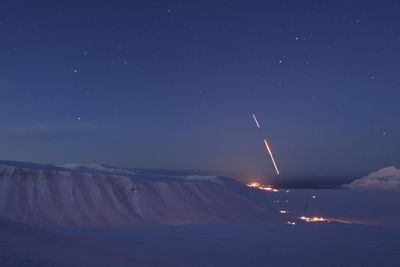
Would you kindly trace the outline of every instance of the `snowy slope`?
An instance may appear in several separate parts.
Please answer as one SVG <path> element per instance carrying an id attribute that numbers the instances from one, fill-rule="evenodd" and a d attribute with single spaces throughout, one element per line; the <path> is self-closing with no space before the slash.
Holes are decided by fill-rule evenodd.
<path id="1" fill-rule="evenodd" d="M 191 224 L 214 223 L 257 222 L 273 221 L 277 218 L 264 205 L 264 193 L 250 189 L 229 178 L 206 176 L 180 176 L 146 175 L 142 170 L 138 176 L 133 170 L 115 169 L 101 165 L 63 165 L 59 166 L 9 162 L 0 162 L 0 215 L 25 223 L 37 225 L 92 226 L 119 226 L 153 224 Z"/>
<path id="2" fill-rule="evenodd" d="M 356 180 L 347 186 L 347 187 L 358 189 L 400 189 L 400 170 L 392 166 L 390 167 L 384 168 L 372 173 L 369 175 L 362 178 Z"/>
<path id="3" fill-rule="evenodd" d="M 148 267 L 163 267 L 167 266 L 180 267 L 303 267 L 313 266 L 334 267 L 399 267 L 400 228 L 385 228 L 354 225 L 320 224 L 299 224 L 292 226 L 285 224 L 235 224 L 233 225 L 195 225 L 173 226 L 150 226 L 125 229 L 111 229 L 69 230 L 65 231 L 61 228 L 60 232 L 68 236 L 82 238 L 97 245 L 129 255 L 139 255 Z"/>
<path id="4" fill-rule="evenodd" d="M 136 258 L 126 255 L 123 256 L 117 252 L 112 251 L 88 244 L 42 229 L 15 222 L 0 216 L 0 266 L 96 266 L 139 266 Z"/>
<path id="5" fill-rule="evenodd" d="M 132 170 L 130 169 L 126 169 L 116 168 L 112 167 L 101 164 L 95 163 L 79 164 L 75 164 L 66 163 L 62 164 L 57 164 L 53 166 L 78 171 L 87 171 L 92 172 L 94 171 L 103 172 L 115 174 L 126 175 L 133 175 L 137 174 Z"/>

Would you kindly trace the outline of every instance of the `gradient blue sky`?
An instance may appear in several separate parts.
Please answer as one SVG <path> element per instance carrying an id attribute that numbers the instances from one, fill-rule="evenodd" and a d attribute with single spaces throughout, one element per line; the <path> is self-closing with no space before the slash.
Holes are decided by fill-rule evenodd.
<path id="1" fill-rule="evenodd" d="M 270 139 L 283 175 L 338 175 L 363 174 L 388 165 L 400 165 L 400 86 L 400 5 L 399 1 L 187 1 L 36 1 L 6 0 L 0 3 L 0 159 L 41 162 L 101 162 L 117 166 L 257 172 L 273 177 L 274 170 L 265 153 L 262 141 L 264 134 Z M 251 117 L 252 112 L 257 115 L 263 126 L 263 131 L 257 131 Z"/>

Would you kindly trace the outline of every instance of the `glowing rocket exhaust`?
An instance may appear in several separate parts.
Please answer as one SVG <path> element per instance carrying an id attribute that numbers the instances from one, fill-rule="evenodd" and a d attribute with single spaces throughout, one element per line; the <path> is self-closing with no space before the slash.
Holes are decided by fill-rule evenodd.
<path id="1" fill-rule="evenodd" d="M 280 175 L 279 169 L 278 168 L 274 157 L 271 149 L 266 138 L 264 138 L 264 143 L 269 154 L 273 164 L 276 171 L 277 175 Z M 252 114 L 252 116 L 256 124 L 256 125 L 259 129 L 261 128 L 259 123 L 255 115 L 256 114 Z"/>
<path id="2" fill-rule="evenodd" d="M 277 174 L 278 176 L 280 173 L 275 160 L 271 149 L 268 143 L 267 139 L 264 139 L 264 143 L 269 154 L 271 158 L 273 164 Z"/>

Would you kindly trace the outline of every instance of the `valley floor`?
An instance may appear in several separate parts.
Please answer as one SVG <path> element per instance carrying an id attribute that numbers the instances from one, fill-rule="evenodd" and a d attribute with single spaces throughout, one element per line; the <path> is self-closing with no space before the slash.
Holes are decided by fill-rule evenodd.
<path id="1" fill-rule="evenodd" d="M 101 266 L 192 267 L 212 267 L 227 266 L 231 267 L 274 266 L 376 266 L 383 267 L 400 266 L 400 215 L 399 211 L 400 197 L 397 191 L 318 190 L 297 190 L 289 191 L 283 190 L 276 193 L 268 193 L 269 205 L 278 213 L 282 210 L 286 210 L 287 214 L 281 214 L 282 222 L 278 223 L 207 225 L 155 226 L 140 226 L 125 228 L 104 227 L 100 228 L 41 228 L 20 224 L 4 218 L 0 218 L 0 266 Z M 301 215 L 334 218 L 351 222 L 346 224 L 332 222 L 314 223 L 307 223 L 297 220 L 295 226 L 284 223 Z"/>
<path id="2" fill-rule="evenodd" d="M 400 255 L 398 251 L 400 244 L 400 227 L 386 227 L 351 225 L 330 223 L 325 224 L 270 225 L 212 225 L 144 227 L 129 229 L 110 229 L 106 230 L 92 229 L 81 229 L 57 230 L 57 232 L 95 245 L 123 255 L 137 259 L 136 266 L 282 266 L 400 266 Z"/>

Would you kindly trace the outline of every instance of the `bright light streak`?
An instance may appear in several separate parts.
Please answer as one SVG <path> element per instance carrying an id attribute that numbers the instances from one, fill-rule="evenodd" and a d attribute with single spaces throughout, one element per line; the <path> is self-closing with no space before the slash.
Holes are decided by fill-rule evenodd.
<path id="1" fill-rule="evenodd" d="M 264 143 L 267 149 L 272 161 L 276 171 L 277 175 L 281 174 L 280 173 L 276 163 L 271 149 L 267 141 L 267 139 L 264 139 Z"/>
<path id="2" fill-rule="evenodd" d="M 273 186 L 267 185 L 262 185 L 256 182 L 251 183 L 247 184 L 248 187 L 255 188 L 262 190 L 270 191 L 275 192 L 279 192 L 279 190 L 272 187 Z"/>
<path id="3" fill-rule="evenodd" d="M 309 223 L 322 222 L 328 222 L 330 221 L 322 217 L 310 217 L 302 216 L 298 219 L 300 219 L 304 221 Z"/>
<path id="4" fill-rule="evenodd" d="M 280 213 L 283 214 L 287 214 L 287 211 L 283 210 L 281 210 Z"/>
<path id="5" fill-rule="evenodd" d="M 317 216 L 311 217 L 302 216 L 298 218 L 305 222 L 310 223 L 327 222 L 329 223 L 332 222 L 347 224 L 357 223 L 357 222 L 345 220 L 337 218 L 333 218 L 315 217 Z"/>
<path id="6" fill-rule="evenodd" d="M 271 158 L 275 169 L 278 176 L 280 175 L 280 173 L 276 163 L 271 149 L 267 141 L 267 139 L 264 139 L 264 142 L 267 149 Z M 257 118 L 253 112 L 252 116 L 256 124 L 259 129 L 261 128 Z"/>
<path id="7" fill-rule="evenodd" d="M 254 120 L 258 128 L 261 128 L 259 123 L 255 115 L 256 114 L 252 114 Z"/>
<path id="8" fill-rule="evenodd" d="M 249 187 L 256 188 L 257 188 L 261 185 L 260 184 L 255 182 L 252 183 L 246 185 Z"/>
<path id="9" fill-rule="evenodd" d="M 288 221 L 287 224 L 292 225 L 296 225 L 296 223 L 291 221 Z"/>

